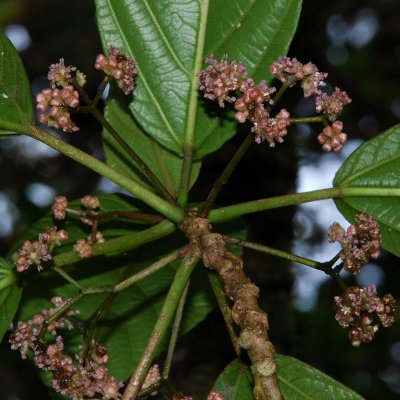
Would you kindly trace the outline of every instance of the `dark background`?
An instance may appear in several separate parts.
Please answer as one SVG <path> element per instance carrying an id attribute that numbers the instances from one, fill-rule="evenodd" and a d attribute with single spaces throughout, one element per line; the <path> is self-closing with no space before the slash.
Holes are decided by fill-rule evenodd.
<path id="1" fill-rule="evenodd" d="M 299 27 L 289 54 L 303 62 L 312 61 L 323 71 L 329 72 L 329 81 L 348 92 L 353 101 L 344 117 L 345 131 L 350 137 L 367 140 L 398 122 L 400 115 L 400 27 L 399 20 L 400 3 L 395 0 L 353 1 L 349 0 L 326 2 L 307 0 L 304 5 Z M 278 260 L 246 251 L 245 256 L 247 270 L 263 291 L 260 301 L 269 314 L 271 328 L 270 335 L 279 352 L 292 355 L 319 368 L 357 391 L 367 399 L 391 399 L 400 397 L 400 324 L 386 330 L 381 329 L 372 343 L 355 349 L 348 343 L 345 331 L 338 326 L 333 317 L 332 297 L 339 293 L 337 287 L 329 282 L 320 286 L 317 306 L 306 312 L 296 308 L 292 300 L 294 276 L 292 266 Z M 70 198 L 77 198 L 94 191 L 113 189 L 103 182 L 99 187 L 99 176 L 63 156 L 54 154 L 15 138 L 0 141 L 0 229 L 0 254 L 4 255 L 29 225 L 48 211 L 51 194 L 63 194 Z M 89 1 L 13 0 L 0 0 L 0 27 L 7 30 L 13 23 L 26 27 L 32 42 L 21 54 L 35 93 L 41 89 L 49 65 L 62 57 L 89 74 L 88 91 L 94 94 L 100 77 L 93 69 L 94 58 L 101 50 L 97 34 L 93 3 Z M 278 152 L 266 152 L 263 146 L 253 146 L 251 155 L 246 156 L 218 201 L 223 204 L 294 192 L 299 164 L 318 162 L 321 152 L 315 138 L 318 128 L 293 129 Z M 215 312 L 186 337 L 178 347 L 173 379 L 178 388 L 202 398 L 217 374 L 233 357 L 223 325 Z M 317 221 L 308 215 L 308 222 L 313 224 L 311 234 L 305 235 L 293 208 L 246 217 L 250 239 L 289 251 L 295 239 L 303 238 L 310 246 L 319 246 L 326 236 Z M 8 344 L 3 342 L 0 359 L 0 399 L 47 399 L 48 394 L 35 377 L 34 369 L 26 362 L 20 362 L 18 354 L 7 350 Z M 204 163 L 201 178 L 193 190 L 193 199 L 204 199 L 212 183 L 244 137 L 239 135 L 224 146 L 218 153 L 207 158 Z M 101 158 L 101 127 L 90 119 L 80 116 L 75 118 L 82 133 L 64 136 L 69 142 Z M 386 254 L 377 261 L 385 277 L 378 289 L 381 295 L 389 291 L 398 299 L 399 263 L 398 258 Z M 289 98 L 287 108 L 301 113 L 308 106 L 298 97 Z M 5 215 L 13 217 L 6 221 Z"/>

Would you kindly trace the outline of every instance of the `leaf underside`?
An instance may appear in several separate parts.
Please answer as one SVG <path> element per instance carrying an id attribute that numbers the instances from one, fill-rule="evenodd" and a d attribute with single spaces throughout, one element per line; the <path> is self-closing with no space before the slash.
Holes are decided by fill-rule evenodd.
<path id="1" fill-rule="evenodd" d="M 204 59 L 211 53 L 220 58 L 226 52 L 231 60 L 236 59 L 246 64 L 254 80 L 269 79 L 268 66 L 277 57 L 286 53 L 296 28 L 301 7 L 301 0 L 238 0 L 202 2 L 195 0 L 161 2 L 154 0 L 123 0 L 116 2 L 108 0 L 96 0 L 98 26 L 104 49 L 111 44 L 118 47 L 137 60 L 138 68 L 137 86 L 128 104 L 135 121 L 131 126 L 132 136 L 141 137 L 150 136 L 153 140 L 151 146 L 135 146 L 135 150 L 143 159 L 147 157 L 156 160 L 154 172 L 158 175 L 164 175 L 165 168 L 159 154 L 168 151 L 182 158 L 184 144 L 193 150 L 195 159 L 199 160 L 217 149 L 236 133 L 236 124 L 231 113 L 220 113 L 215 103 L 205 102 L 197 92 L 197 74 L 202 67 L 196 66 L 196 59 Z M 171 163 L 166 185 L 176 193 L 181 172 L 178 167 L 178 162 L 169 157 L 164 163 Z M 117 154 L 106 140 L 106 150 L 109 162 L 125 169 L 128 164 L 122 154 Z M 130 130 L 126 127 L 119 132 L 126 138 L 130 137 Z M 199 165 L 195 165 L 192 180 L 196 177 Z M 201 19 L 202 14 L 210 3 L 207 15 Z M 195 110 L 195 122 L 192 118 L 190 110 Z M 114 108 L 112 112 L 114 116 L 119 112 Z M 205 43 L 204 49 L 200 47 L 203 39 Z M 187 143 L 189 137 L 194 139 Z"/>
<path id="2" fill-rule="evenodd" d="M 333 183 L 335 187 L 391 188 L 400 188 L 400 125 L 397 125 L 368 141 L 355 150 L 345 162 L 335 176 Z M 362 197 L 348 197 L 334 200 L 339 210 L 349 221 L 353 222 L 356 214 L 360 212 L 364 212 L 370 215 L 380 223 L 383 247 L 394 254 L 400 257 L 400 197 L 383 197 L 366 196 Z"/>

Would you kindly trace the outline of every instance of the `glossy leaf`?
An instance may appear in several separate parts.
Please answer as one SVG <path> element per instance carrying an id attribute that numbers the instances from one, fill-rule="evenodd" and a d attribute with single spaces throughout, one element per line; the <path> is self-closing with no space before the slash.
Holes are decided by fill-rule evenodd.
<path id="1" fill-rule="evenodd" d="M 276 359 L 278 368 L 278 379 L 281 391 L 286 400 L 335 400 L 339 399 L 344 400 L 362 400 L 361 396 L 325 374 L 309 365 L 289 356 L 277 355 Z M 247 400 L 254 399 L 252 392 L 253 383 L 251 374 L 249 368 L 236 359 L 229 364 L 219 376 L 213 388 L 224 395 L 226 400 Z"/>
<path id="2" fill-rule="evenodd" d="M 151 137 L 145 134 L 139 126 L 121 95 L 114 95 L 107 103 L 105 110 L 105 115 L 107 119 L 129 146 L 136 152 L 172 195 L 176 195 L 180 184 L 180 176 L 182 168 L 182 158 L 172 153 Z M 103 142 L 107 163 L 115 169 L 127 176 L 144 183 L 148 184 L 146 177 L 141 173 L 141 169 L 132 161 L 124 149 L 104 129 Z M 191 184 L 193 184 L 197 177 L 200 169 L 200 162 L 193 164 Z"/>
<path id="3" fill-rule="evenodd" d="M 17 282 L 17 278 L 12 264 L 3 258 L 0 258 L 0 342 L 1 342 L 14 317 L 18 307 L 22 291 Z"/>
<path id="4" fill-rule="evenodd" d="M 391 188 L 400 188 L 400 125 L 396 125 L 382 134 L 375 137 L 362 145 L 350 155 L 335 176 L 333 183 L 335 187 Z M 382 235 L 382 244 L 384 248 L 400 257 L 400 199 L 396 197 L 387 197 L 365 196 L 363 197 L 348 197 L 335 200 L 336 205 L 341 213 L 350 221 L 354 221 L 355 215 L 362 211 L 374 217 L 380 224 Z"/>
<path id="5" fill-rule="evenodd" d="M 11 125 L 17 125 L 23 127 L 29 126 L 34 119 L 34 115 L 32 101 L 32 96 L 29 82 L 21 60 L 17 52 L 10 41 L 4 34 L 0 32 L 0 134 L 3 135 L 15 134 Z"/>
<path id="6" fill-rule="evenodd" d="M 96 0 L 98 24 L 103 45 L 113 44 L 137 59 L 139 72 L 137 86 L 130 104 L 130 108 L 141 127 L 156 140 L 171 151 L 182 156 L 184 142 L 193 148 L 197 159 L 217 149 L 227 140 L 235 134 L 236 124 L 232 118 L 219 119 L 212 118 L 197 93 L 197 81 L 196 74 L 202 68 L 199 62 L 212 52 L 219 57 L 228 51 L 230 59 L 237 59 L 246 63 L 256 79 L 268 78 L 268 64 L 279 55 L 285 54 L 287 50 L 297 25 L 301 4 L 300 0 L 233 0 L 225 3 L 193 0 L 162 2 L 158 1 L 124 0 L 113 2 L 106 0 Z M 205 48 L 201 47 L 205 39 Z"/>

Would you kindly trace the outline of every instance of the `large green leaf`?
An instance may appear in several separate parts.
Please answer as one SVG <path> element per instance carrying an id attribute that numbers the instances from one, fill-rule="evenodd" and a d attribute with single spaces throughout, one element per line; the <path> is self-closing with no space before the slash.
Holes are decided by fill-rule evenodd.
<path id="1" fill-rule="evenodd" d="M 281 390 L 285 400 L 362 400 L 361 396 L 325 374 L 309 365 L 289 356 L 277 355 L 276 358 L 278 369 L 278 379 Z M 220 375 L 215 384 L 213 389 L 221 393 L 225 396 L 225 400 L 249 400 L 254 398 L 252 392 L 252 377 L 248 368 L 237 359 L 228 365 Z"/>
<path id="2" fill-rule="evenodd" d="M 21 60 L 17 52 L 10 41 L 4 34 L 0 32 L 0 135 L 15 134 L 12 130 L 12 124 L 28 127 L 34 119 L 31 90 L 29 82 Z"/>
<path id="3" fill-rule="evenodd" d="M 18 307 L 22 291 L 22 289 L 18 286 L 17 281 L 16 274 L 11 263 L 0 257 L 0 342 L 2 341 L 3 337 L 10 325 L 13 319 Z"/>
<path id="4" fill-rule="evenodd" d="M 400 125 L 396 125 L 382 134 L 375 137 L 362 145 L 350 155 L 335 176 L 333 183 L 334 187 L 377 188 L 400 188 Z M 349 221 L 353 221 L 356 214 L 361 211 L 365 212 L 374 217 L 380 224 L 382 235 L 382 246 L 400 257 L 400 199 L 396 197 L 389 197 L 365 196 L 363 197 L 347 197 L 335 200 L 336 205 L 340 211 Z"/>
<path id="5" fill-rule="evenodd" d="M 180 0 L 164 2 L 153 0 L 123 0 L 116 2 L 108 0 L 96 0 L 98 25 L 104 47 L 112 43 L 138 60 L 139 75 L 130 108 L 141 127 L 164 146 L 178 155 L 182 155 L 184 143 L 195 151 L 197 159 L 217 149 L 236 132 L 233 118 L 216 119 L 206 112 L 203 102 L 198 94 L 196 73 L 201 69 L 201 61 L 211 52 L 220 57 L 227 51 L 230 59 L 236 59 L 247 64 L 250 72 L 256 79 L 268 78 L 268 64 L 279 55 L 286 53 L 296 27 L 301 6 L 301 0 L 232 0 L 216 1 Z"/>
<path id="6" fill-rule="evenodd" d="M 180 184 L 180 176 L 182 168 L 182 158 L 172 153 L 151 137 L 145 134 L 136 121 L 122 96 L 117 94 L 110 98 L 105 109 L 105 115 L 107 119 L 111 124 L 124 139 L 125 141 L 143 160 L 150 169 L 164 185 L 172 195 L 176 195 Z M 103 142 L 107 163 L 115 169 L 127 176 L 148 184 L 146 177 L 142 174 L 140 167 L 137 166 L 122 147 L 118 144 L 106 130 L 104 129 Z M 193 164 L 191 184 L 193 184 L 198 175 L 200 167 L 200 161 Z"/>

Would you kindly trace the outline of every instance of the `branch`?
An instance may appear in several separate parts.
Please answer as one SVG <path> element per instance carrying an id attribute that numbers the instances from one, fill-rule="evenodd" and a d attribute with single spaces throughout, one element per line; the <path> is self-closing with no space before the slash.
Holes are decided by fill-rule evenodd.
<path id="1" fill-rule="evenodd" d="M 359 187 L 355 188 L 349 187 L 337 187 L 294 194 L 279 196 L 247 202 L 212 210 L 209 215 L 209 219 L 210 223 L 219 223 L 234 219 L 240 216 L 251 213 L 300 204 L 314 201 L 339 198 L 352 197 L 400 197 L 400 188 L 377 188 Z"/>
<path id="2" fill-rule="evenodd" d="M 92 246 L 92 256 L 98 256 L 104 254 L 114 254 L 121 253 L 125 251 L 131 250 L 144 244 L 166 236 L 175 231 L 176 228 L 174 224 L 169 221 L 164 221 L 145 230 L 137 232 L 113 239 L 110 239 L 103 243 L 99 243 Z M 57 267 L 60 267 L 80 261 L 81 257 L 75 251 L 65 252 L 54 257 L 53 261 Z"/>
<path id="3" fill-rule="evenodd" d="M 199 215 L 204 218 L 206 217 L 214 204 L 216 199 L 223 187 L 228 181 L 231 175 L 238 164 L 254 140 L 254 133 L 249 133 L 227 165 L 222 173 L 215 182 L 212 189 L 207 198 L 201 210 Z"/>
<path id="4" fill-rule="evenodd" d="M 106 164 L 98 160 L 86 153 L 74 147 L 55 137 L 49 133 L 35 126 L 31 126 L 30 131 L 27 135 L 32 137 L 44 143 L 81 164 L 107 178 L 114 182 L 129 192 L 166 217 L 175 222 L 181 222 L 184 217 L 184 211 L 149 190 L 140 184 L 121 174 L 110 167 Z"/>
<path id="5" fill-rule="evenodd" d="M 186 257 L 181 264 L 177 271 L 173 282 L 169 290 L 161 311 L 150 338 L 134 372 L 131 377 L 129 382 L 123 395 L 122 400 L 131 400 L 135 399 L 141 387 L 147 373 L 165 335 L 171 323 L 180 299 L 189 280 L 191 274 L 197 262 L 190 257 Z"/>
<path id="6" fill-rule="evenodd" d="M 246 275 L 243 269 L 243 263 L 241 259 L 226 249 L 226 244 L 221 234 L 211 232 L 211 227 L 208 220 L 193 214 L 179 226 L 189 239 L 195 255 L 201 258 L 205 266 L 214 270 L 218 273 L 225 289 L 226 294 L 233 303 L 232 312 L 233 319 L 240 329 L 239 343 L 242 348 L 246 350 L 251 362 L 251 369 L 254 379 L 254 387 L 253 392 L 256 400 L 283 400 L 277 380 L 277 368 L 275 360 L 275 350 L 267 335 L 268 325 L 268 319 L 266 313 L 259 308 L 257 301 L 259 290 Z"/>

